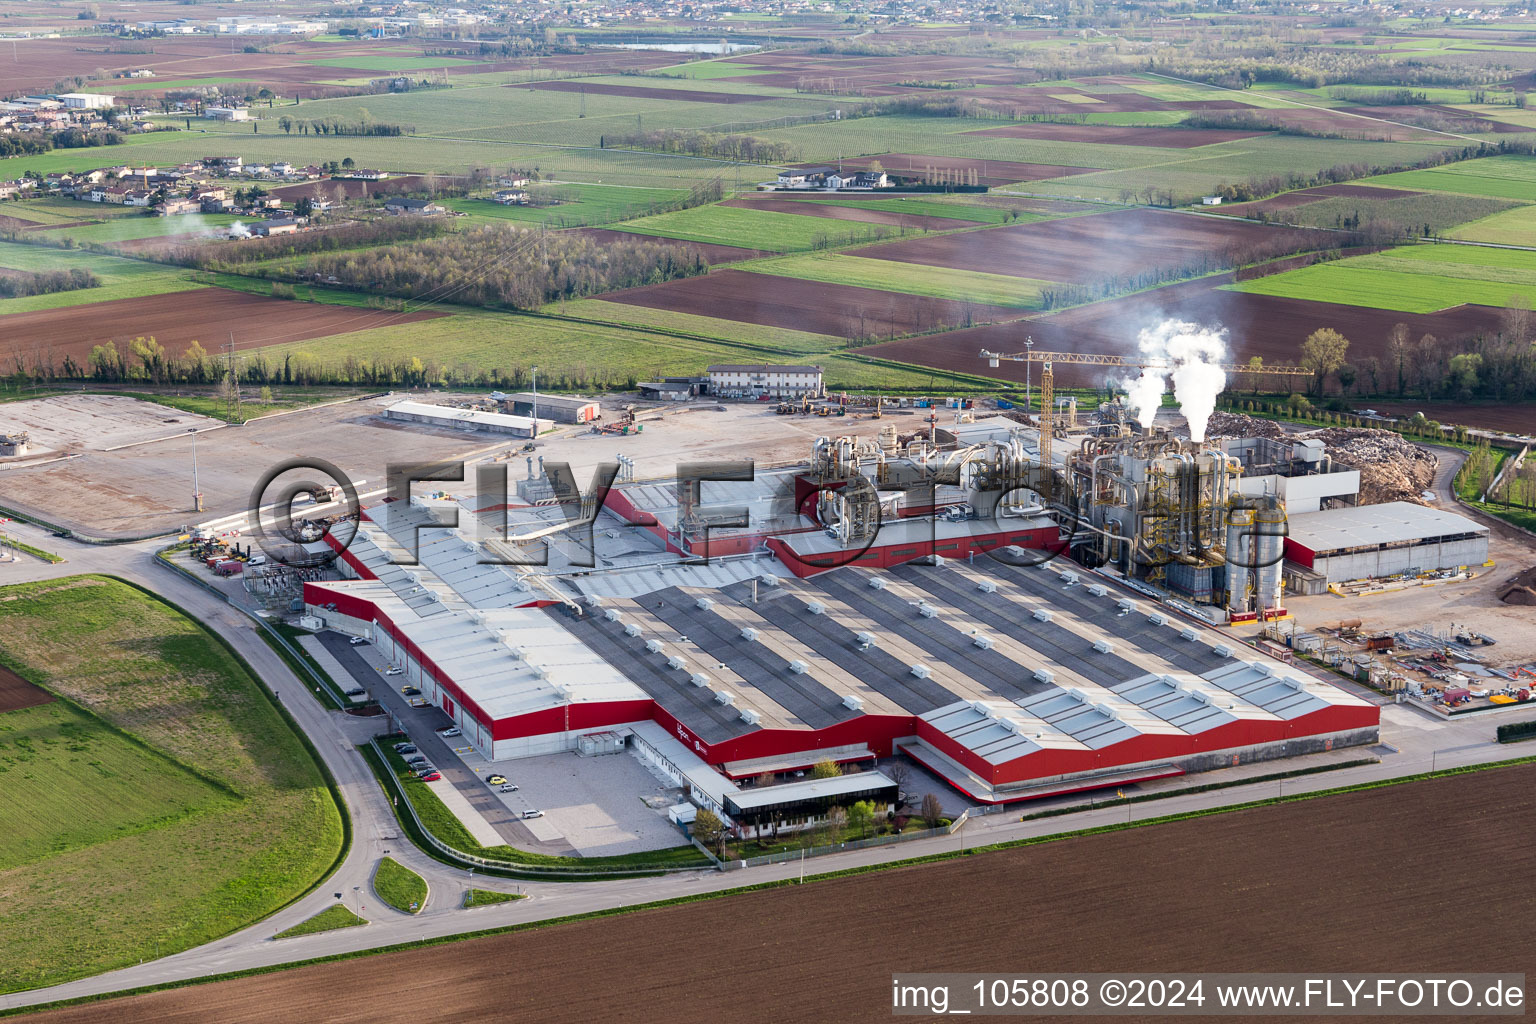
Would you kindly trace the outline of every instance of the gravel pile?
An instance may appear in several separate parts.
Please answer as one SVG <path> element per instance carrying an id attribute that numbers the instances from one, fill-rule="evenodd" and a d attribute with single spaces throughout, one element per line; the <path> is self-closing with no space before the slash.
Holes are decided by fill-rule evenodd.
<path id="1" fill-rule="evenodd" d="M 1239 437 L 1257 437 L 1278 438 L 1284 433 L 1280 425 L 1275 421 L 1219 410 L 1212 413 L 1207 426 L 1207 436 L 1212 438 Z"/>
<path id="2" fill-rule="evenodd" d="M 1499 594 L 1499 599 L 1506 604 L 1536 607 L 1536 566 L 1515 575 Z"/>
<path id="3" fill-rule="evenodd" d="M 1330 427 L 1298 435 L 1298 439 L 1320 439 L 1336 466 L 1361 471 L 1360 504 L 1368 504 L 1401 501 L 1425 504 L 1421 494 L 1433 485 L 1438 459 L 1434 454 L 1389 431 L 1364 428 Z"/>

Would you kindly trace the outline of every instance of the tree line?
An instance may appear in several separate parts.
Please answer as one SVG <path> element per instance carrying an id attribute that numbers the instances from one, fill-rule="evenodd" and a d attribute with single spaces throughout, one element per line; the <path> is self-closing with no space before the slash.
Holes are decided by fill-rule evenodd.
<path id="1" fill-rule="evenodd" d="M 786 164 L 800 160 L 800 150 L 792 144 L 745 134 L 719 134 L 697 130 L 655 129 L 600 136 L 600 148 L 632 149 L 668 153 L 676 153 L 727 161 L 770 164 Z"/>
<path id="2" fill-rule="evenodd" d="M 434 237 L 454 230 L 452 221 L 429 218 L 402 217 L 367 221 L 345 222 L 332 227 L 298 233 L 247 239 L 225 244 L 190 243 L 165 249 L 160 259 L 200 270 L 248 273 L 247 264 L 278 258 L 334 251 L 398 245 Z"/>
<path id="3" fill-rule="evenodd" d="M 0 297 L 9 298 L 32 296 L 97 287 L 101 285 L 100 279 L 91 271 L 81 268 L 72 268 L 31 272 L 6 271 L 0 274 Z"/>

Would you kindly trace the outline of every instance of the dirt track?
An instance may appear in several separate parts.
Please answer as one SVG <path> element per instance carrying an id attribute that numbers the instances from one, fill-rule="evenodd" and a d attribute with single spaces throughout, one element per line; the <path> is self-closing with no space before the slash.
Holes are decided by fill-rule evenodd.
<path id="1" fill-rule="evenodd" d="M 56 698 L 48 692 L 24 679 L 4 666 L 0 666 L 0 713 L 53 702 Z"/>
<path id="2" fill-rule="evenodd" d="M 170 353 L 178 355 L 192 340 L 199 340 L 211 351 L 217 351 L 233 331 L 238 348 L 245 349 L 286 343 L 376 327 L 434 318 L 440 313 L 397 313 L 277 299 L 212 287 L 167 294 L 125 299 L 0 316 L 0 357 L 8 366 L 13 353 L 30 360 L 50 356 L 58 363 L 67 354 L 83 365 L 92 347 L 110 340 L 122 343 L 138 336 L 154 336 Z"/>
<path id="3" fill-rule="evenodd" d="M 1008 320 L 1021 316 L 1022 310 L 744 272 L 727 269 L 696 277 L 606 294 L 604 300 L 841 337 L 873 337 L 914 333 L 945 325 Z"/>
<path id="4" fill-rule="evenodd" d="M 964 134 L 1100 144 L 1185 149 L 1255 137 L 1266 133 L 1259 131 L 1177 128 L 1153 126 L 1123 126 L 1092 124 L 1072 124 L 1043 122 L 982 129 Z"/>
<path id="5" fill-rule="evenodd" d="M 411 1022 L 513 1019 L 555 1024 L 598 1021 L 834 1023 L 890 1020 L 891 971 L 1051 972 L 1258 971 L 1522 972 L 1529 969 L 1530 901 L 1512 881 L 1536 869 L 1526 824 L 1536 812 L 1536 764 L 1182 821 L 553 927 L 80 1006 L 28 1018 L 58 1024 L 137 1021 L 261 1024 L 274 1020 Z M 1442 879 L 1454 864 L 1454 888 Z"/>
<path id="6" fill-rule="evenodd" d="M 908 214 L 896 211 L 863 209 L 858 207 L 839 206 L 829 202 L 785 199 L 733 199 L 719 204 L 725 206 L 811 216 L 848 221 L 939 230 L 974 227 L 978 226 L 977 222 L 944 217 Z"/>
<path id="7" fill-rule="evenodd" d="M 1023 383 L 1026 374 L 1023 363 L 1008 363 L 988 371 L 976 355 L 981 348 L 1008 352 L 1023 351 L 1025 336 L 1033 337 L 1036 348 L 1051 351 L 1134 353 L 1137 333 L 1169 317 L 1228 327 L 1232 360 L 1242 362 L 1257 354 L 1270 364 L 1295 363 L 1306 335 L 1320 327 L 1333 327 L 1351 340 L 1350 357 L 1354 362 L 1369 356 L 1385 358 L 1388 333 L 1397 322 L 1406 323 L 1415 339 L 1427 332 L 1447 341 L 1498 328 L 1501 310 L 1483 306 L 1464 306 L 1431 314 L 1413 314 L 1220 290 L 1217 286 L 1231 281 L 1231 274 L 1166 287 L 1012 324 L 987 326 L 883 344 L 860 350 L 863 354 L 965 372 L 982 372 Z M 1059 364 L 1054 368 L 1058 386 L 1101 386 L 1108 377 L 1122 377 L 1132 372 Z"/>
<path id="8" fill-rule="evenodd" d="M 861 248 L 854 253 L 858 256 L 1063 282 L 1089 282 L 1117 274 L 1134 274 L 1155 266 L 1175 266 L 1232 248 L 1255 249 L 1267 246 L 1296 250 L 1329 243 L 1328 236 L 1302 229 L 1280 228 L 1194 215 L 1136 209 L 1020 225 L 1009 225 L 976 232 L 916 238 Z"/>

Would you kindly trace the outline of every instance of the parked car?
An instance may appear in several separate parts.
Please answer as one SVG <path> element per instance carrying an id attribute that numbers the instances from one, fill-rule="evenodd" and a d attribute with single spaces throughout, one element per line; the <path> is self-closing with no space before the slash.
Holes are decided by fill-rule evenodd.
<path id="1" fill-rule="evenodd" d="M 418 696 L 408 698 L 407 704 L 413 708 L 426 708 L 432 706 L 430 702 L 423 697 Z"/>
<path id="2" fill-rule="evenodd" d="M 388 676 L 398 676 L 404 674 L 404 670 L 398 667 L 392 666 L 386 669 L 385 674 Z"/>
<path id="3" fill-rule="evenodd" d="M 365 690 L 359 686 L 356 686 L 344 691 L 344 695 L 349 698 L 352 698 L 365 696 Z"/>
<path id="4" fill-rule="evenodd" d="M 545 813 L 541 810 L 533 809 L 526 809 L 521 814 L 521 818 L 526 819 L 533 819 L 542 817 Z"/>
<path id="5" fill-rule="evenodd" d="M 439 781 L 442 777 L 438 771 L 434 770 L 429 773 L 421 776 L 420 777 L 421 781 L 428 782 Z"/>
<path id="6" fill-rule="evenodd" d="M 432 764 L 428 763 L 422 765 L 416 769 L 416 775 L 420 778 L 430 774 L 438 774 L 438 771 Z"/>
<path id="7" fill-rule="evenodd" d="M 360 636 L 354 636 L 349 639 L 348 643 L 353 646 L 369 645 L 369 641 L 367 638 Z"/>
<path id="8" fill-rule="evenodd" d="M 498 792 L 503 793 L 509 793 L 516 792 L 520 789 L 518 785 L 510 783 L 504 783 L 499 786 Z"/>
<path id="9" fill-rule="evenodd" d="M 406 685 L 402 687 L 402 694 L 408 696 L 418 696 L 421 694 L 421 690 L 417 687 L 413 685 Z"/>
<path id="10" fill-rule="evenodd" d="M 462 732 L 460 728 L 452 726 L 436 730 L 437 735 L 447 738 L 461 736 Z"/>
<path id="11" fill-rule="evenodd" d="M 404 754 L 415 753 L 417 750 L 416 746 L 409 741 L 402 741 L 394 745 L 394 749 L 398 753 Z"/>
<path id="12" fill-rule="evenodd" d="M 486 781 L 491 785 L 496 786 L 504 784 L 508 781 L 505 776 L 497 773 L 492 773 L 486 777 Z"/>
<path id="13" fill-rule="evenodd" d="M 428 763 L 428 759 L 420 753 L 416 753 L 407 757 L 406 760 L 407 763 L 418 767 Z"/>

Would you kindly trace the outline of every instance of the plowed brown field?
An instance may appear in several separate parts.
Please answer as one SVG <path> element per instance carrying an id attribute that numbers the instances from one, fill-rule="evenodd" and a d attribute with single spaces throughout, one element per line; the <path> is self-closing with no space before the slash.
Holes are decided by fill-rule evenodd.
<path id="1" fill-rule="evenodd" d="M 211 287 L 167 294 L 117 300 L 0 316 L 0 357 L 8 366 L 14 353 L 32 361 L 41 353 L 51 354 L 56 363 L 68 354 L 83 366 L 93 346 L 112 340 L 120 344 L 138 336 L 152 336 L 172 354 L 178 354 L 194 339 L 214 351 L 233 334 L 237 347 L 248 349 L 433 318 L 439 313 L 399 313 L 269 298 L 221 288 Z"/>
<path id="2" fill-rule="evenodd" d="M 895 211 L 866 209 L 857 207 L 840 206 L 829 202 L 785 199 L 736 199 L 726 201 L 719 205 L 820 217 L 848 221 L 943 230 L 978 226 L 977 222 L 954 218 L 907 214 Z"/>
<path id="3" fill-rule="evenodd" d="M 1516 883 L 1536 869 L 1528 825 L 1536 813 L 1536 764 L 1252 809 L 569 924 L 66 1008 L 31 1018 L 49 1024 L 117 1024 L 151 1020 L 165 1024 L 268 1024 L 274 1020 L 402 1022 L 509 1020 L 586 1024 L 593 1021 L 818 1024 L 890 1021 L 892 971 L 1045 972 L 1368 972 L 1529 971 L 1530 899 Z"/>
<path id="4" fill-rule="evenodd" d="M 1215 129 L 1207 130 L 1171 127 L 1074 124 L 1041 122 L 982 129 L 964 134 L 1099 144 L 1186 149 L 1254 137 L 1266 133 L 1258 131 Z"/>
<path id="5" fill-rule="evenodd" d="M 736 104 L 775 100 L 780 97 L 767 94 L 736 93 L 657 87 L 616 85 L 560 80 L 554 80 L 520 85 L 511 85 L 507 88 L 523 88 L 565 92 L 609 95 L 673 101 L 724 104 Z"/>
<path id="6" fill-rule="evenodd" d="M 701 276 L 611 293 L 603 296 L 604 300 L 841 337 L 874 337 L 915 333 L 946 325 L 1014 319 L 1021 315 L 1018 309 L 976 304 L 726 269 Z"/>
<path id="7" fill-rule="evenodd" d="M 1209 217 L 1148 210 L 1129 210 L 948 235 L 930 236 L 859 248 L 854 254 L 859 256 L 1064 282 L 1089 282 L 1121 274 L 1134 274 L 1156 266 L 1174 266 L 1231 249 L 1285 251 L 1327 245 L 1332 240 L 1322 233 L 1292 228 L 1280 228 Z"/>
<path id="8" fill-rule="evenodd" d="M 0 666 L 0 713 L 48 703 L 56 699 L 52 694 L 33 684 L 3 666 Z"/>
<path id="9" fill-rule="evenodd" d="M 844 159 L 840 163 L 846 170 L 864 170 L 877 161 L 884 170 L 895 176 L 921 178 L 938 171 L 975 171 L 979 185 L 994 186 L 1015 182 L 1041 180 L 1095 172 L 1101 168 L 1016 162 L 957 157 L 893 153 Z"/>

